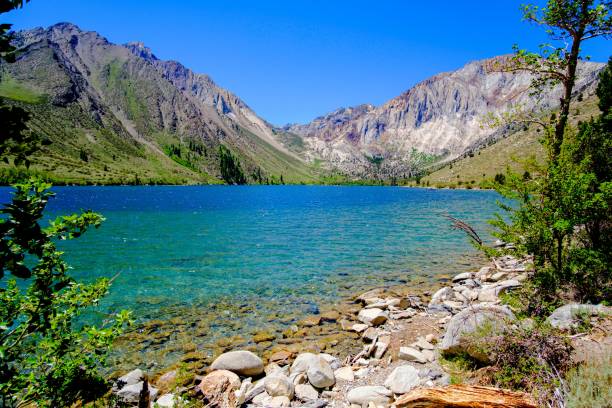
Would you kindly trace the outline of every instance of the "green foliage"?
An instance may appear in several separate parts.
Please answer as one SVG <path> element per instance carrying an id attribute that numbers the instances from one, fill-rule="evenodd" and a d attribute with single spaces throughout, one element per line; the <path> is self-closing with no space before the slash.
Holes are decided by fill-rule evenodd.
<path id="1" fill-rule="evenodd" d="M 569 372 L 566 378 L 567 390 L 565 400 L 566 408 L 604 408 L 609 407 L 612 400 L 612 388 L 609 381 L 612 377 L 612 352 L 608 351 L 603 353 L 603 355 L 592 355 L 582 364 Z"/>
<path id="2" fill-rule="evenodd" d="M 223 180 L 229 184 L 246 184 L 246 179 L 240 164 L 239 160 L 233 155 L 229 149 L 222 145 L 219 145 L 219 152 L 220 172 Z"/>
<path id="3" fill-rule="evenodd" d="M 91 227 L 97 228 L 104 219 L 91 211 L 76 215 L 62 216 L 54 220 L 45 229 L 39 224 L 48 201 L 54 194 L 49 191 L 50 185 L 35 179 L 15 185 L 14 199 L 1 210 L 0 229 L 0 277 L 3 283 L 0 292 L 0 392 L 7 407 L 33 401 L 39 406 L 66 406 L 81 398 L 92 397 L 94 392 L 105 389 L 91 385 L 104 383 L 98 372 L 112 342 L 120 333 L 129 320 L 128 312 L 119 313 L 101 327 L 89 326 L 77 327 L 77 318 L 88 308 L 97 304 L 108 291 L 110 284 L 109 279 L 100 279 L 90 284 L 75 282 L 68 273 L 69 268 L 62 258 L 63 253 L 56 249 L 54 241 L 78 238 Z M 3 276 L 8 271 L 13 278 Z M 17 279 L 24 281 L 18 284 Z"/>
<path id="4" fill-rule="evenodd" d="M 519 252 L 533 254 L 536 268 L 535 281 L 544 297 L 553 297 L 558 289 L 570 285 L 577 289 L 577 294 L 581 301 L 599 301 L 612 298 L 612 255 L 609 250 L 612 243 L 612 151 L 610 107 L 606 102 L 611 86 L 612 59 L 601 77 L 597 92 L 604 96 L 600 101 L 601 116 L 580 125 L 577 133 L 564 124 L 564 112 L 550 117 L 549 123 L 541 123 L 545 131 L 544 143 L 549 147 L 549 161 L 543 165 L 531 162 L 530 174 L 539 174 L 537 178 L 527 177 L 508 171 L 504 183 L 497 183 L 496 187 L 501 194 L 513 200 L 517 205 L 499 204 L 508 214 L 509 222 L 499 215 L 492 223 L 498 230 L 497 236 L 507 242 L 514 242 Z M 588 8 L 593 5 L 593 1 L 567 2 L 560 3 L 550 0 L 542 20 L 550 24 L 550 18 L 575 18 L 579 20 L 596 15 L 609 20 L 606 7 L 600 6 L 591 14 L 583 9 L 577 11 L 573 8 L 577 2 Z M 562 81 L 571 94 L 576 71 L 571 69 L 572 62 L 562 61 L 560 67 L 568 68 Z M 534 70 L 553 69 L 547 64 L 555 62 L 557 57 L 549 56 L 548 61 L 530 62 L 527 66 Z M 560 16 L 562 5 L 569 16 Z M 521 55 L 524 63 L 533 56 Z M 579 43 L 584 37 L 580 36 L 573 39 Z M 541 73 L 544 78 L 551 78 L 549 73 Z M 562 123 L 562 132 L 558 131 Z M 601 28 L 586 28 L 596 30 Z"/>
<path id="5" fill-rule="evenodd" d="M 5 74 L 4 74 L 0 83 L 0 96 L 5 98 L 30 104 L 39 104 L 45 102 L 47 98 L 44 96 L 18 83 L 11 77 Z"/>

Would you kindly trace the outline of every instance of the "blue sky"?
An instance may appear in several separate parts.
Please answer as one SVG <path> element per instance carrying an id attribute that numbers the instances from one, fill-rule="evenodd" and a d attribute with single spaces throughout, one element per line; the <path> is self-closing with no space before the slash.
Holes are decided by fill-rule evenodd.
<path id="1" fill-rule="evenodd" d="M 248 103 L 259 115 L 273 123 L 305 122 L 339 107 L 365 103 L 380 104 L 406 90 L 418 82 L 439 72 L 457 69 L 467 62 L 510 52 L 514 43 L 533 49 L 546 40 L 543 30 L 521 21 L 519 7 L 522 2 L 513 0 L 465 0 L 409 1 L 405 0 L 351 1 L 336 0 L 252 1 L 194 0 L 172 1 L 150 0 L 32 0 L 24 9 L 2 16 L 2 22 L 13 22 L 16 30 L 69 21 L 87 30 L 94 30 L 116 43 L 143 41 L 159 58 L 177 60 L 197 72 L 207 73 L 220 85 L 234 92 Z M 584 52 L 597 61 L 605 61 L 612 52 L 610 41 L 594 40 L 584 46 Z"/>

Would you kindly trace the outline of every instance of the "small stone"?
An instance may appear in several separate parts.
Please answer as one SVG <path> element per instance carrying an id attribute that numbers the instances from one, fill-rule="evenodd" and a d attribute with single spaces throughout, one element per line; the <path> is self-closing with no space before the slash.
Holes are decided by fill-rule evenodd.
<path id="1" fill-rule="evenodd" d="M 347 394 L 347 399 L 349 403 L 358 405 L 363 408 L 367 408 L 370 401 L 376 405 L 388 406 L 392 400 L 392 392 L 383 386 L 364 386 L 351 389 Z"/>
<path id="2" fill-rule="evenodd" d="M 361 379 L 366 377 L 370 375 L 371 370 L 370 368 L 366 368 L 364 367 L 354 372 L 354 377 L 358 379 Z"/>
<path id="3" fill-rule="evenodd" d="M 465 272 L 457 275 L 452 279 L 453 282 L 457 282 L 462 281 L 467 279 L 471 279 L 473 275 L 469 272 Z"/>
<path id="4" fill-rule="evenodd" d="M 324 322 L 335 322 L 340 318 L 340 314 L 336 311 L 334 310 L 330 310 L 332 311 L 328 311 L 321 314 L 321 320 Z"/>
<path id="5" fill-rule="evenodd" d="M 423 364 L 427 362 L 427 358 L 419 351 L 413 348 L 409 347 L 400 347 L 398 358 L 402 359 L 402 360 L 418 362 Z"/>
<path id="6" fill-rule="evenodd" d="M 132 385 L 140 382 L 144 380 L 144 375 L 143 371 L 139 369 L 136 369 L 131 371 L 125 375 L 117 379 L 115 386 L 112 389 L 117 390 L 123 389 L 122 388 L 127 385 Z"/>
<path id="7" fill-rule="evenodd" d="M 402 394 L 406 393 L 419 384 L 419 371 L 414 367 L 410 365 L 404 365 L 395 368 L 385 381 L 384 385 L 396 394 Z"/>
<path id="8" fill-rule="evenodd" d="M 180 403 L 180 397 L 176 397 L 174 394 L 168 393 L 170 394 L 165 394 L 158 398 L 154 405 L 157 407 L 162 408 L 173 408 L 176 406 L 175 401 Z"/>
<path id="9" fill-rule="evenodd" d="M 421 337 L 420 336 L 415 344 L 415 345 L 421 349 L 428 350 L 434 350 L 435 348 L 435 346 L 427 341 L 425 338 Z"/>
<path id="10" fill-rule="evenodd" d="M 211 368 L 214 370 L 228 370 L 244 376 L 256 376 L 263 373 L 264 368 L 263 361 L 256 355 L 249 351 L 242 350 L 240 351 L 231 351 L 221 355 L 212 363 Z"/>
<path id="11" fill-rule="evenodd" d="M 307 372 L 312 362 L 317 356 L 312 353 L 300 353 L 296 358 L 293 363 L 290 370 L 291 374 L 303 373 Z"/>
<path id="12" fill-rule="evenodd" d="M 327 353 L 322 353 L 318 355 L 323 358 L 330 366 L 333 370 L 340 368 L 341 366 L 340 360 L 338 358 L 331 355 Z"/>
<path id="13" fill-rule="evenodd" d="M 355 324 L 351 326 L 352 331 L 359 333 L 361 333 L 367 330 L 370 327 L 366 324 Z"/>
<path id="14" fill-rule="evenodd" d="M 299 322 L 298 323 L 299 326 L 308 327 L 318 326 L 320 324 L 321 320 L 321 316 L 317 316 L 313 315 L 305 318 Z"/>
<path id="15" fill-rule="evenodd" d="M 209 397 L 214 397 L 224 382 L 228 382 L 232 389 L 236 390 L 240 388 L 241 382 L 237 374 L 227 370 L 215 370 L 206 375 L 201 381 L 198 386 L 198 388 L 203 395 Z"/>
<path id="16" fill-rule="evenodd" d="M 367 342 L 371 342 L 375 340 L 373 339 L 376 339 L 378 335 L 378 331 L 375 328 L 371 327 L 367 327 L 369 328 L 362 334 L 362 339 Z"/>
<path id="17" fill-rule="evenodd" d="M 421 351 L 421 352 L 428 362 L 433 362 L 435 359 L 435 353 L 431 350 L 425 349 Z"/>
<path id="18" fill-rule="evenodd" d="M 337 380 L 352 382 L 355 378 L 355 376 L 351 367 L 347 366 L 345 367 L 340 368 L 334 372 L 334 375 Z"/>
<path id="19" fill-rule="evenodd" d="M 330 365 L 324 358 L 318 356 L 312 360 L 308 369 L 307 374 L 309 382 L 314 386 L 318 388 L 326 388 L 331 386 L 335 384 L 335 380 L 334 373 Z"/>
<path id="20" fill-rule="evenodd" d="M 270 399 L 268 403 L 266 404 L 265 405 L 271 408 L 277 408 L 288 407 L 292 404 L 289 398 L 285 396 L 278 396 Z"/>
<path id="21" fill-rule="evenodd" d="M 347 331 L 354 331 L 354 323 L 349 321 L 350 320 L 343 319 L 339 321 L 340 327 L 341 325 L 342 330 Z"/>
<path id="22" fill-rule="evenodd" d="M 309 384 L 300 384 L 295 386 L 295 395 L 299 400 L 304 401 L 316 400 L 318 398 L 319 394 L 317 390 Z"/>
<path id="23" fill-rule="evenodd" d="M 144 385 L 144 381 L 141 381 L 134 384 L 126 385 L 120 390 L 117 392 L 117 396 L 121 402 L 125 403 L 130 404 L 138 403 L 140 399 L 140 394 L 142 390 Z M 158 389 L 149 385 L 148 388 L 149 392 L 150 400 L 154 400 L 158 393 Z"/>
<path id="24" fill-rule="evenodd" d="M 366 324 L 372 325 L 373 326 L 377 326 L 382 324 L 388 319 L 388 315 L 382 310 L 377 308 L 370 309 L 363 309 L 359 312 L 358 317 L 359 320 Z"/>
<path id="25" fill-rule="evenodd" d="M 270 375 L 278 371 L 281 371 L 281 367 L 277 364 L 275 363 L 271 363 L 267 365 L 266 365 L 264 369 L 264 371 L 266 375 Z"/>
<path id="26" fill-rule="evenodd" d="M 508 275 L 508 273 L 506 272 L 497 272 L 491 276 L 489 280 L 495 282 L 505 279 Z"/>
<path id="27" fill-rule="evenodd" d="M 289 361 L 293 355 L 294 354 L 288 351 L 282 350 L 271 354 L 268 360 L 268 361 L 272 363 L 275 363 L 282 366 L 287 365 Z"/>
<path id="28" fill-rule="evenodd" d="M 253 397 L 252 400 L 253 404 L 257 406 L 263 406 L 268 404 L 271 399 L 271 397 L 264 391 L 265 392 L 261 392 Z M 248 398 L 247 401 L 249 401 Z"/>
<path id="29" fill-rule="evenodd" d="M 378 341 L 375 346 L 374 354 L 374 358 L 377 359 L 381 359 L 384 355 L 388 348 L 389 344 L 388 342 Z"/>
<path id="30" fill-rule="evenodd" d="M 273 397 L 282 396 L 287 396 L 290 400 L 293 396 L 294 390 L 294 385 L 288 378 L 278 372 L 277 374 L 270 376 L 265 377 L 264 383 L 267 394 Z"/>
<path id="31" fill-rule="evenodd" d="M 429 334 L 425 336 L 425 340 L 430 343 L 431 343 L 436 340 L 436 335 L 432 333 Z"/>

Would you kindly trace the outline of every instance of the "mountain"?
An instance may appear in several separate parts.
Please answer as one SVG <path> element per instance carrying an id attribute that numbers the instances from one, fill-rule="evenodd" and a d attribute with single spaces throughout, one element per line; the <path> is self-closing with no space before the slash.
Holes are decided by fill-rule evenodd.
<path id="1" fill-rule="evenodd" d="M 112 44 L 97 33 L 83 31 L 73 24 L 61 23 L 45 29 L 39 28 L 17 33 L 14 43 L 19 49 L 17 62 L 2 65 L 3 80 L 0 86 L 0 96 L 24 107 L 33 114 L 32 128 L 52 139 L 52 144 L 41 153 L 36 169 L 66 182 L 123 182 L 130 181 L 170 183 L 218 182 L 221 175 L 219 145 L 225 146 L 250 181 L 280 180 L 281 176 L 288 182 L 313 181 L 316 175 L 302 158 L 284 147 L 268 124 L 257 116 L 240 98 L 215 84 L 208 76 L 194 73 L 176 61 L 161 61 L 142 43 Z"/>
<path id="2" fill-rule="evenodd" d="M 494 141 L 509 133 L 512 129 L 494 130 L 482 125 L 483 119 L 488 113 L 501 114 L 509 111 L 518 105 L 528 110 L 536 107 L 536 99 L 528 92 L 532 77 L 525 73 L 510 73 L 488 72 L 487 67 L 494 59 L 471 62 L 457 71 L 437 75 L 419 83 L 407 91 L 378 107 L 363 105 L 351 108 L 343 108 L 318 118 L 306 125 L 286 125 L 282 130 L 301 136 L 312 158 L 319 157 L 330 162 L 343 171 L 358 177 L 400 177 L 414 173 L 432 164 L 451 160 L 486 143 Z M 575 94 L 593 95 L 599 72 L 605 64 L 580 63 Z M 557 105 L 562 92 L 559 86 L 543 94 L 540 106 L 545 109 L 554 109 Z"/>
<path id="3" fill-rule="evenodd" d="M 450 161 L 503 138 L 513 132 L 511 128 L 493 130 L 480 125 L 487 112 L 506 113 L 517 104 L 532 110 L 538 101 L 528 92 L 531 78 L 528 74 L 492 73 L 485 68 L 492 60 L 471 62 L 457 71 L 439 74 L 424 81 L 380 106 L 366 105 L 339 109 L 305 124 L 276 127 L 263 120 L 239 97 L 220 87 L 207 75 L 195 73 L 178 62 L 160 60 L 143 43 L 113 44 L 97 33 L 85 31 L 70 23 L 60 23 L 46 29 L 38 28 L 16 33 L 14 43 L 19 49 L 16 63 L 1 65 L 0 96 L 5 102 L 20 106 L 32 113 L 31 128 L 53 141 L 35 157 L 33 170 L 44 174 L 56 182 L 81 183 L 219 183 L 230 174 L 251 183 L 282 182 L 300 183 L 335 182 L 350 179 L 405 178 Z M 602 64 L 580 63 L 576 94 L 592 95 Z M 539 105 L 553 110 L 558 104 L 561 89 L 555 88 L 544 95 Z M 6 182 L 12 173 L 0 164 L 0 174 Z"/>

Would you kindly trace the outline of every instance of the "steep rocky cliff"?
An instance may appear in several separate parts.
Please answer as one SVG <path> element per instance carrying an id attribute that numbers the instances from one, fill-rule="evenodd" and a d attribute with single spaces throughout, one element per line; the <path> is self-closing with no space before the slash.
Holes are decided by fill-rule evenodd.
<path id="1" fill-rule="evenodd" d="M 529 93 L 531 76 L 527 74 L 500 73 L 488 72 L 486 68 L 490 60 L 471 62 L 457 71 L 439 74 L 420 83 L 397 97 L 378 107 L 367 105 L 340 109 L 304 125 L 287 125 L 284 130 L 299 135 L 304 138 L 312 156 L 320 156 L 348 173 L 357 175 L 380 174 L 384 176 L 401 176 L 434 162 L 453 159 L 485 140 L 501 136 L 500 132 L 483 126 L 483 120 L 489 112 L 500 114 L 520 106 L 524 109 L 551 109 L 556 107 L 561 95 L 559 87 L 546 92 L 539 102 Z M 593 93 L 598 73 L 604 65 L 593 63 L 581 63 L 579 71 L 579 79 L 576 85 L 576 94 Z"/>

